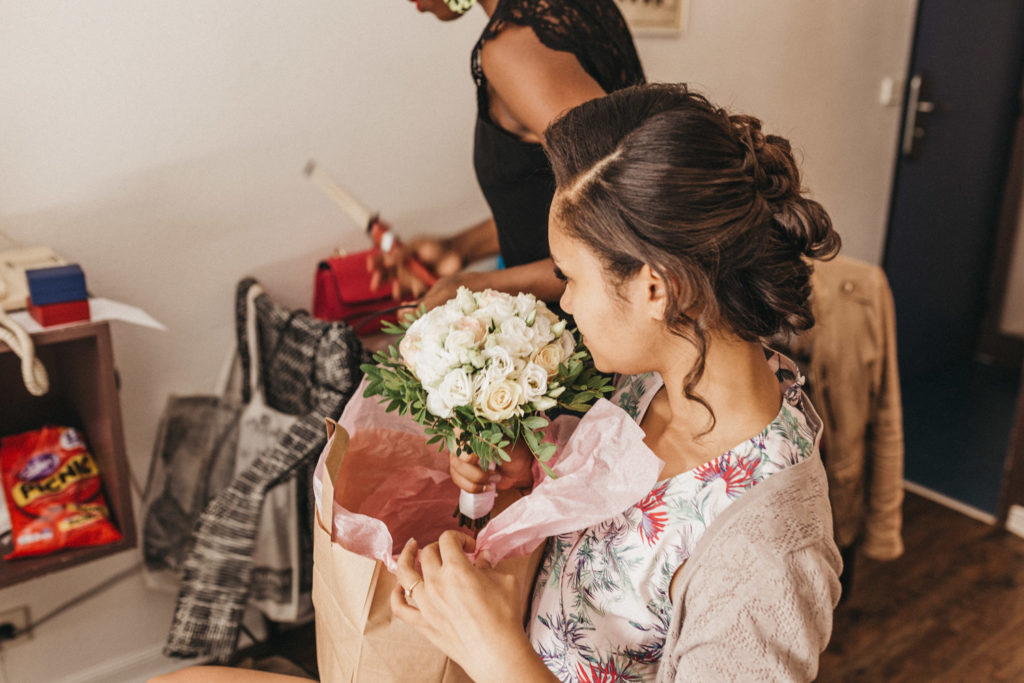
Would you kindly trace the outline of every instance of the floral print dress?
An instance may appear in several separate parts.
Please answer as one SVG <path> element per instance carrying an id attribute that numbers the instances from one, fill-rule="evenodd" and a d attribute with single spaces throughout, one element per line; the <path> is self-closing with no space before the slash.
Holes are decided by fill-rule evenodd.
<path id="1" fill-rule="evenodd" d="M 803 460 L 813 452 L 816 437 L 801 408 L 806 398 L 801 390 L 803 379 L 790 359 L 766 349 L 767 359 L 779 379 L 784 399 L 778 415 L 762 432 L 699 467 L 658 482 L 642 500 L 620 514 L 597 525 L 551 538 L 534 589 L 529 630 L 532 646 L 561 681 L 569 683 L 654 681 L 672 614 L 669 591 L 672 578 L 717 515 L 744 492 L 772 474 Z M 639 422 L 663 382 L 657 373 L 624 377 L 611 399 Z"/>

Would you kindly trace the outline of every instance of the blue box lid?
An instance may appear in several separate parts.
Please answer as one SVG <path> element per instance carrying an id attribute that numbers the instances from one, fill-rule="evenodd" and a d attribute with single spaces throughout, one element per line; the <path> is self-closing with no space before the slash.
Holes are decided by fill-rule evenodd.
<path id="1" fill-rule="evenodd" d="M 84 272 L 78 264 L 66 265 L 26 270 L 26 278 L 29 290 L 30 299 L 34 305 L 45 305 L 87 299 L 88 295 L 86 288 Z"/>

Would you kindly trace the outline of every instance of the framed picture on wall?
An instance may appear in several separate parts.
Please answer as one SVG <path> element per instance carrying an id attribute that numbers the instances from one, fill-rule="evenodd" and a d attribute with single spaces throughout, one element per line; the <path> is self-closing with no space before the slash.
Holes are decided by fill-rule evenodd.
<path id="1" fill-rule="evenodd" d="M 631 29 L 636 35 L 673 35 L 681 33 L 685 30 L 688 0 L 615 0 Z"/>

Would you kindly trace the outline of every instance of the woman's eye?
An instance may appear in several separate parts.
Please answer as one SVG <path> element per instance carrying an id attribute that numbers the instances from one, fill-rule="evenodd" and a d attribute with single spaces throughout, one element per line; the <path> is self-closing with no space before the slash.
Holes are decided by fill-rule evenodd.
<path id="1" fill-rule="evenodd" d="M 564 273 L 559 267 L 555 267 L 553 271 L 556 278 L 561 281 L 566 282 L 568 279 Z"/>

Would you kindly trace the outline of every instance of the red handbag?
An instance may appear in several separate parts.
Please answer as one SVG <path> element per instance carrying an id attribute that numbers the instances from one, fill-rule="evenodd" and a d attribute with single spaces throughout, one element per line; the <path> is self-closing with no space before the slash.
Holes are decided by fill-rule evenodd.
<path id="1" fill-rule="evenodd" d="M 370 273 L 367 268 L 368 257 L 381 251 L 375 248 L 368 250 L 331 257 L 322 261 L 318 265 L 315 277 L 313 308 L 314 317 L 327 321 L 344 321 L 350 324 L 359 336 L 379 332 L 383 321 L 395 322 L 400 302 L 392 298 L 391 281 L 383 281 L 375 290 L 370 287 Z"/>

